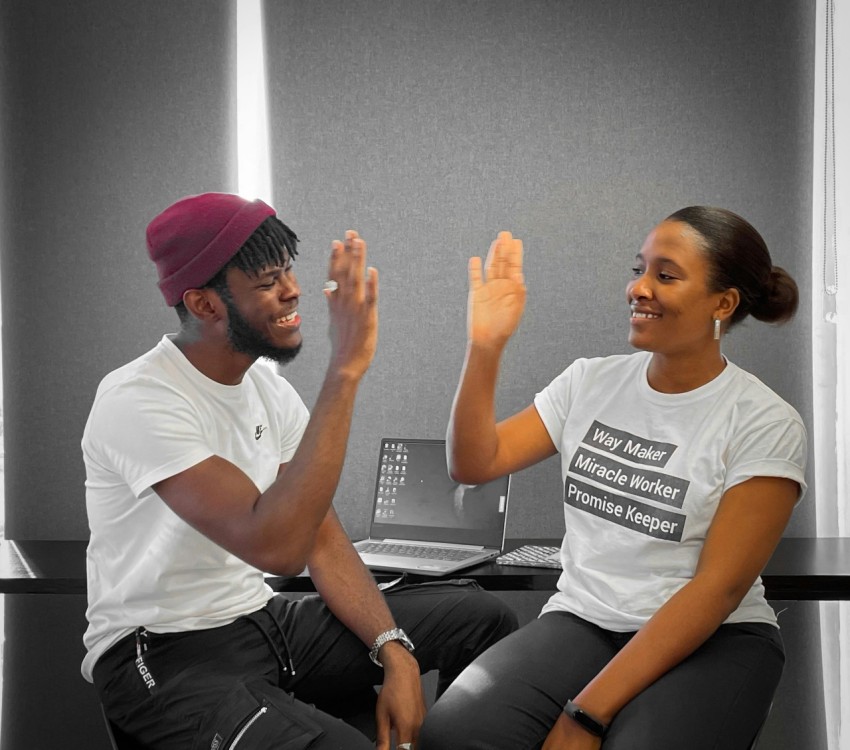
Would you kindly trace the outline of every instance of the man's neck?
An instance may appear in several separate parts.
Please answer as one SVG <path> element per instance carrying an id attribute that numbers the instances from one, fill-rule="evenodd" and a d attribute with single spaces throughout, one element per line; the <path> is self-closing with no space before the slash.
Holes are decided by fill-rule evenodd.
<path id="1" fill-rule="evenodd" d="M 171 340 L 195 368 L 207 377 L 216 382 L 226 385 L 237 385 L 242 382 L 245 373 L 253 364 L 256 359 L 244 354 L 234 351 L 228 342 L 211 341 L 199 336 L 195 336 L 184 330 L 180 330 Z"/>

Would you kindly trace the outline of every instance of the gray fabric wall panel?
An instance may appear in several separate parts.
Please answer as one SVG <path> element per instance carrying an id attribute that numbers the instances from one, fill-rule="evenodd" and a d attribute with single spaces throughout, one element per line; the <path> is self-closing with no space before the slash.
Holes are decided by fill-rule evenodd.
<path id="1" fill-rule="evenodd" d="M 777 329 L 749 321 L 725 341 L 726 354 L 795 404 L 811 425 L 810 262 L 814 5 L 804 0 L 594 2 L 487 0 L 399 3 L 380 0 L 266 1 L 275 203 L 304 242 L 296 266 L 303 291 L 305 350 L 284 372 L 311 405 L 329 354 L 322 287 L 329 241 L 353 226 L 369 241 L 371 261 L 381 272 L 379 351 L 361 392 L 336 506 L 352 536 L 366 533 L 377 443 L 380 436 L 443 436 L 463 353 L 467 257 L 484 253 L 497 230 L 510 229 L 525 241 L 529 297 L 525 319 L 505 355 L 497 406 L 501 417 L 521 408 L 574 358 L 628 351 L 624 289 L 635 253 L 654 224 L 679 207 L 697 203 L 725 206 L 746 216 L 762 231 L 776 262 L 792 272 L 802 289 L 800 314 L 792 324 Z M 777 604 L 790 659 L 762 744 L 766 748 L 824 746 L 817 607 L 798 602 Z M 559 463 L 553 460 L 515 476 L 509 536 L 551 536 L 563 528 Z M 795 513 L 788 535 L 815 533 L 813 492 Z"/>
<path id="2" fill-rule="evenodd" d="M 82 465 L 79 442 L 97 383 L 105 373 L 148 349 L 165 331 L 175 329 L 176 316 L 164 306 L 144 244 L 145 223 L 170 202 L 186 193 L 234 188 L 235 165 L 232 11 L 231 2 L 94 0 L 74 4 L 4 1 L 0 7 L 5 37 L 1 52 L 7 85 L 3 105 L 5 199 L 2 206 L 3 361 L 5 381 L 7 536 L 18 538 L 87 538 Z"/>
<path id="3" fill-rule="evenodd" d="M 311 405 L 328 356 L 322 283 L 329 242 L 351 226 L 363 232 L 382 277 L 380 351 L 362 389 L 337 506 L 352 535 L 366 529 L 377 439 L 386 433 L 442 436 L 463 353 L 467 257 L 484 251 L 497 230 L 508 228 L 526 240 L 529 301 L 525 321 L 507 353 L 499 393 L 502 416 L 522 407 L 574 357 L 627 351 L 623 289 L 634 254 L 651 225 L 681 205 L 712 202 L 739 211 L 761 228 L 777 260 L 795 275 L 804 291 L 799 320 L 781 330 L 750 323 L 726 342 L 727 354 L 791 400 L 810 423 L 809 271 L 814 5 L 804 0 L 594 2 L 525 0 L 379 2 L 375 0 L 267 1 L 275 204 L 304 241 L 298 264 L 306 348 L 285 373 Z M 156 212 L 184 193 L 235 189 L 232 0 L 87 0 L 71 3 L 1 0 L 0 5 L 0 130 L 4 401 L 8 537 L 86 538 L 80 436 L 96 384 L 104 373 L 143 352 L 177 324 L 155 288 L 155 274 L 144 252 L 144 227 Z M 5 693 L 3 746 L 52 747 L 56 725 L 88 747 L 106 746 L 91 698 L 76 675 L 82 609 L 37 612 L 49 604 L 18 600 L 7 608 L 8 648 L 30 656 L 8 662 Z M 781 617 L 791 660 L 763 744 L 767 747 L 822 747 L 817 615 L 813 603 L 794 603 Z M 562 525 L 558 463 L 551 461 L 516 477 L 509 535 L 551 535 Z M 22 668 L 32 675 L 56 674 L 51 722 L 42 722 L 37 681 L 21 680 Z M 813 503 L 803 503 L 788 533 L 814 533 Z M 66 664 L 26 646 L 36 632 L 38 641 L 65 644 Z"/>
<path id="4" fill-rule="evenodd" d="M 612 3 L 479 1 L 399 3 L 370 0 L 311 3 L 271 0 L 266 4 L 275 200 L 281 212 L 304 240 L 297 267 L 303 288 L 305 351 L 285 372 L 311 404 L 328 354 L 321 286 L 329 241 L 351 225 L 369 241 L 371 259 L 381 272 L 381 330 L 378 354 L 362 390 L 337 505 L 350 532 L 358 537 L 367 529 L 376 442 L 383 435 L 442 436 L 463 355 L 467 257 L 484 253 L 497 230 L 509 229 L 525 240 L 529 297 L 525 319 L 505 358 L 499 392 L 500 416 L 521 408 L 574 358 L 628 351 L 624 288 L 635 253 L 653 225 L 677 208 L 694 203 L 721 205 L 747 216 L 764 234 L 778 264 L 786 266 L 804 289 L 800 316 L 792 325 L 777 329 L 750 322 L 727 340 L 727 353 L 794 403 L 810 422 L 809 264 L 811 184 L 811 123 L 814 17 L 811 3 L 755 1 Z M 559 468 L 554 460 L 515 477 L 509 535 L 548 535 L 562 527 Z M 813 502 L 799 507 L 789 534 L 814 532 Z M 791 368 L 786 365 L 788 348 L 798 353 Z"/>

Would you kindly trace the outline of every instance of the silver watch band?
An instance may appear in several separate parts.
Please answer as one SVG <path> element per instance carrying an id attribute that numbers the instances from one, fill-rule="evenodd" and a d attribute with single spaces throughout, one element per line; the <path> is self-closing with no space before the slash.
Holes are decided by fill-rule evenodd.
<path id="1" fill-rule="evenodd" d="M 378 653 L 382 646 L 391 641 L 399 641 L 409 652 L 413 652 L 414 648 L 413 644 L 405 632 L 399 628 L 393 628 L 378 635 L 373 644 L 369 654 L 370 659 L 378 666 L 383 667 L 382 663 L 378 660 Z"/>

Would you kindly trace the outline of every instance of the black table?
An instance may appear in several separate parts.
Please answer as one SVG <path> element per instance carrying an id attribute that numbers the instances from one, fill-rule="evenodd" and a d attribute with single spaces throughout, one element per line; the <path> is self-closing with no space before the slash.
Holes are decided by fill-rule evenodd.
<path id="1" fill-rule="evenodd" d="M 769 600 L 850 600 L 850 538 L 783 538 L 762 576 Z M 54 541 L 38 540 L 24 541 L 0 540 L 0 594 L 30 593 L 81 594 L 86 593 L 85 562 L 86 541 Z M 504 566 L 489 562 L 463 571 L 458 575 L 476 580 L 483 588 L 494 591 L 554 591 L 559 573 L 556 569 Z M 314 591 L 312 582 L 306 575 L 292 578 L 272 577 L 268 579 L 271 586 L 278 591 Z M 558 545 L 559 539 L 511 539 L 506 544 L 506 551 L 524 544 Z M 392 573 L 376 573 L 377 580 L 389 580 L 395 577 Z M 435 580 L 431 577 L 411 576 L 411 580 Z"/>

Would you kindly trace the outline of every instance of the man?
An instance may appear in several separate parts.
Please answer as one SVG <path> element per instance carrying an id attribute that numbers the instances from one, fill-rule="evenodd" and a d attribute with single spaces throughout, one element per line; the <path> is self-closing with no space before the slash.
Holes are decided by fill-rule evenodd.
<path id="1" fill-rule="evenodd" d="M 330 314 L 331 358 L 311 416 L 286 380 L 255 360 L 262 356 L 283 364 L 293 358 L 301 345 L 298 284 L 292 270 L 298 239 L 267 204 L 217 192 L 183 198 L 162 212 L 148 226 L 147 243 L 167 305 L 176 307 L 182 326 L 145 355 L 108 375 L 100 384 L 83 438 L 89 523 L 87 654 L 81 671 L 96 685 L 109 720 L 147 747 L 205 749 L 372 748 L 371 740 L 336 717 L 374 709 L 378 748 L 413 747 L 425 712 L 419 674 L 432 668 L 440 669 L 440 691 L 477 655 L 516 627 L 516 618 L 499 601 L 469 583 L 395 587 L 384 598 L 348 540 L 331 504 L 341 472 L 357 388 L 375 353 L 377 326 L 378 271 L 366 267 L 366 244 L 353 230 L 333 244 L 325 293 Z M 270 592 L 260 571 L 294 576 L 307 566 L 319 596 L 292 601 Z"/>

